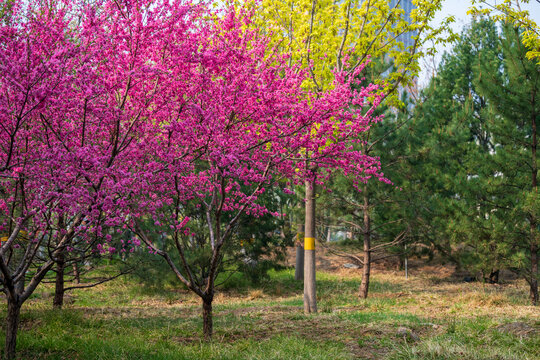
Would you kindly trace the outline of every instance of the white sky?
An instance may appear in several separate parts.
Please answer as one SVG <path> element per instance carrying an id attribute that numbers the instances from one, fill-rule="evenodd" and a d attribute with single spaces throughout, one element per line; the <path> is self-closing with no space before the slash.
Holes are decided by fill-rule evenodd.
<path id="1" fill-rule="evenodd" d="M 466 14 L 470 6 L 470 0 L 445 0 L 441 11 L 436 16 L 434 20 L 435 24 L 439 22 L 444 18 L 452 15 L 455 16 L 455 22 L 451 25 L 455 33 L 461 33 L 462 28 L 470 22 L 471 17 Z M 420 87 L 425 86 L 428 82 L 433 72 L 434 65 L 437 65 L 440 60 L 440 55 L 433 59 L 424 59 L 421 65 L 422 69 L 419 78 L 419 83 Z M 523 10 L 528 10 L 533 20 L 540 26 L 540 3 L 536 0 L 530 0 L 529 4 L 524 4 L 522 7 Z M 451 51 L 452 45 L 448 45 L 439 47 L 439 52 L 441 55 L 443 51 Z M 491 1 L 492 4 L 497 1 Z"/>

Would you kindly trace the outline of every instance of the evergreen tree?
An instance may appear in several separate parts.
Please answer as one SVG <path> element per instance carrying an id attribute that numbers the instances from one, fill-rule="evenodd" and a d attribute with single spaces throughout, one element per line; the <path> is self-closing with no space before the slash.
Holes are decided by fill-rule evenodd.
<path id="1" fill-rule="evenodd" d="M 538 99 L 540 76 L 538 65 L 526 58 L 526 50 L 522 44 L 519 30 L 505 26 L 499 37 L 496 25 L 490 21 L 481 19 L 471 23 L 452 52 L 444 57 L 438 73 L 424 93 L 423 100 L 416 108 L 413 122 L 415 131 L 409 139 L 411 152 L 408 172 L 412 183 L 421 184 L 415 206 L 418 213 L 414 234 L 427 240 L 437 249 L 459 265 L 482 276 L 486 281 L 497 282 L 500 268 L 510 269 L 526 278 L 530 285 L 530 297 L 533 304 L 538 303 L 537 278 L 538 228 L 536 125 L 540 115 L 540 105 Z"/>
<path id="2" fill-rule="evenodd" d="M 502 215 L 505 222 L 495 229 L 502 244 L 504 257 L 509 267 L 524 277 L 530 285 L 530 299 L 532 304 L 538 305 L 538 248 L 539 244 L 538 225 L 539 210 L 537 176 L 538 171 L 537 138 L 538 134 L 537 124 L 540 120 L 540 64 L 526 58 L 527 50 L 521 40 L 522 30 L 506 25 L 503 28 L 500 44 L 503 61 L 503 67 L 499 66 L 498 59 L 491 57 L 482 59 L 478 66 L 476 82 L 481 92 L 489 101 L 490 123 L 494 146 L 493 162 L 498 172 L 491 179 L 495 184 L 497 191 L 496 202 L 492 211 Z"/>
<path id="3" fill-rule="evenodd" d="M 490 158 L 493 148 L 489 126 L 486 98 L 479 94 L 475 84 L 476 70 L 481 59 L 486 57 L 497 59 L 498 38 L 495 23 L 486 20 L 474 21 L 464 32 L 451 53 L 444 56 L 438 74 L 431 82 L 424 94 L 423 102 L 416 108 L 415 121 L 415 140 L 412 145 L 421 146 L 415 151 L 417 155 L 411 163 L 411 173 L 416 182 L 424 185 L 422 190 L 423 204 L 418 205 L 422 226 L 420 231 L 433 247 L 458 265 L 474 272 L 481 272 L 484 278 L 489 278 L 491 273 L 497 273 L 498 262 L 491 247 L 498 242 L 493 236 L 493 229 L 496 225 L 496 218 L 490 215 L 492 207 L 489 194 L 493 192 L 490 179 L 494 173 Z"/>

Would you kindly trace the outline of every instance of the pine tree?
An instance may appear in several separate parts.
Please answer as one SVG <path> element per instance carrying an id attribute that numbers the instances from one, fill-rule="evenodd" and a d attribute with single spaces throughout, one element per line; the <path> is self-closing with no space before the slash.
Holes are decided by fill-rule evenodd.
<path id="1" fill-rule="evenodd" d="M 538 65 L 526 58 L 526 50 L 521 42 L 519 30 L 504 25 L 500 38 L 495 23 L 482 19 L 472 22 L 450 54 L 444 56 L 439 72 L 423 95 L 423 100 L 416 108 L 413 122 L 415 130 L 410 138 L 411 156 L 409 173 L 413 183 L 422 184 L 414 207 L 419 210 L 414 233 L 420 237 L 424 236 L 434 247 L 460 266 L 473 272 L 480 273 L 485 281 L 497 283 L 499 269 L 510 269 L 524 277 L 530 283 L 530 299 L 533 304 L 538 303 L 538 247 L 537 154 L 537 133 L 536 124 L 540 115 L 540 104 L 538 100 L 540 77 Z"/>
<path id="2" fill-rule="evenodd" d="M 430 134 L 419 153 L 424 157 L 420 163 L 424 167 L 415 173 L 425 176 L 419 181 L 426 185 L 429 192 L 427 196 L 429 212 L 424 215 L 427 223 L 431 224 L 426 230 L 437 236 L 431 239 L 435 247 L 460 266 L 475 273 L 480 272 L 483 278 L 488 279 L 492 273 L 496 273 L 501 263 L 493 248 L 498 242 L 493 230 L 498 226 L 498 218 L 492 215 L 493 203 L 493 192 L 491 179 L 497 171 L 492 165 L 491 154 L 494 150 L 489 125 L 490 115 L 487 111 L 487 101 L 478 91 L 475 80 L 478 76 L 477 68 L 482 59 L 489 58 L 499 62 L 497 49 L 498 45 L 496 25 L 492 22 L 486 20 L 472 21 L 451 53 L 445 56 L 438 75 L 432 82 L 425 96 L 425 100 L 417 110 L 418 126 L 431 126 Z"/>
<path id="3" fill-rule="evenodd" d="M 505 222 L 497 230 L 505 251 L 504 255 L 509 267 L 524 277 L 530 285 L 530 300 L 533 305 L 538 305 L 538 255 L 539 239 L 538 218 L 539 214 L 537 177 L 538 169 L 538 132 L 537 125 L 540 120 L 540 65 L 526 57 L 527 51 L 521 40 L 522 33 L 521 29 L 504 25 L 500 42 L 503 63 L 500 67 L 497 59 L 492 58 L 484 59 L 479 63 L 477 83 L 481 93 L 488 99 L 494 146 L 493 162 L 498 166 L 498 172 L 491 180 L 496 184 L 498 192 L 497 203 L 493 210 L 504 215 Z"/>

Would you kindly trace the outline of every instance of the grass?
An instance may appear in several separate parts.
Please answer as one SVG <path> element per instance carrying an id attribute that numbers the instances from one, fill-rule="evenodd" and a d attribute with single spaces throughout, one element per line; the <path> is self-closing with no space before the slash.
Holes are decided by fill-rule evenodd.
<path id="1" fill-rule="evenodd" d="M 133 279 L 125 278 L 90 289 L 77 290 L 69 294 L 68 303 L 62 311 L 52 311 L 52 286 L 42 286 L 23 307 L 17 350 L 20 359 L 359 359 L 536 359 L 540 358 L 540 312 L 527 304 L 527 286 L 518 280 L 501 286 L 435 281 L 428 276 L 411 277 L 406 281 L 401 274 L 380 271 L 373 274 L 370 298 L 362 301 L 355 296 L 361 279 L 358 271 L 319 272 L 317 284 L 319 313 L 315 315 L 304 315 L 302 309 L 302 284 L 295 282 L 292 270 L 270 271 L 270 278 L 255 288 L 242 279 L 235 278 L 217 295 L 214 305 L 214 340 L 210 343 L 201 342 L 202 329 L 199 299 L 179 287 L 163 289 L 142 286 Z M 419 340 L 396 335 L 398 327 L 405 327 L 419 336 Z M 519 323 L 527 332 L 506 331 L 505 324 Z M 0 310 L 5 317 L 5 303 Z"/>

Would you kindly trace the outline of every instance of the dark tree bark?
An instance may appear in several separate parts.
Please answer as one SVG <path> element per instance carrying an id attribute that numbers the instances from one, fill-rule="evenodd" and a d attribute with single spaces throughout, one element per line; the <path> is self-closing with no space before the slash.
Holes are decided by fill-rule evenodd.
<path id="1" fill-rule="evenodd" d="M 490 284 L 498 284 L 499 282 L 499 276 L 500 270 L 497 269 L 490 272 L 489 276 L 488 281 Z"/>
<path id="2" fill-rule="evenodd" d="M 64 294 L 64 279 L 65 263 L 65 259 L 66 251 L 64 247 L 59 247 L 54 258 L 56 267 L 55 288 L 55 293 L 53 301 L 53 308 L 57 309 L 61 308 L 63 304 Z M 59 216 L 58 221 L 58 229 L 63 230 L 66 228 L 64 216 Z"/>
<path id="3" fill-rule="evenodd" d="M 6 321 L 6 328 L 5 351 L 4 355 L 6 360 L 10 360 L 15 359 L 16 347 L 16 340 L 20 317 L 20 312 L 22 304 L 19 300 L 17 295 L 14 299 L 14 297 L 8 294 L 8 305 Z"/>
<path id="4" fill-rule="evenodd" d="M 76 284 L 80 284 L 80 273 L 79 266 L 77 261 L 76 260 L 73 264 L 73 271 L 74 281 Z"/>
<path id="5" fill-rule="evenodd" d="M 62 308 L 64 301 L 64 284 L 65 278 L 64 280 L 65 264 L 65 255 L 62 250 L 58 255 L 56 261 L 56 268 L 55 289 L 55 293 L 53 301 L 53 308 L 59 309 Z"/>
<path id="6" fill-rule="evenodd" d="M 205 341 L 209 341 L 212 339 L 213 331 L 212 305 L 213 298 L 211 297 L 207 297 L 209 298 L 203 298 L 203 333 Z"/>

